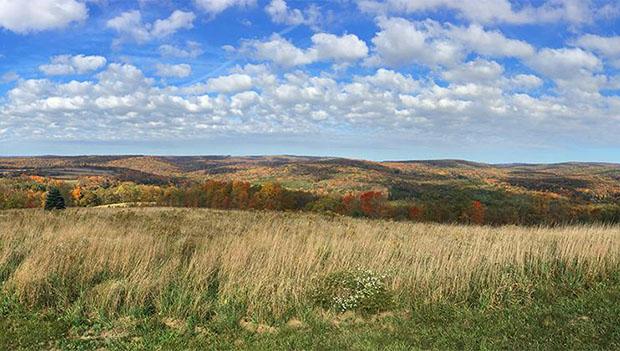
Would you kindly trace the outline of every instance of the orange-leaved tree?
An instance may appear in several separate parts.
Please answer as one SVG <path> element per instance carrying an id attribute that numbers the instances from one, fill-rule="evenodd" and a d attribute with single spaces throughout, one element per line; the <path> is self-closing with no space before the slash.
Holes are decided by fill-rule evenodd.
<path id="1" fill-rule="evenodd" d="M 364 215 L 370 217 L 378 217 L 380 216 L 384 206 L 384 198 L 382 193 L 377 191 L 369 191 L 363 193 L 359 196 L 361 209 Z"/>
<path id="2" fill-rule="evenodd" d="M 470 214 L 470 218 L 472 223 L 480 225 L 484 224 L 485 220 L 485 214 L 486 210 L 484 205 L 479 201 L 475 200 L 476 201 L 472 201 L 471 205 Z"/>
<path id="3" fill-rule="evenodd" d="M 409 218 L 410 220 L 419 221 L 423 220 L 422 219 L 423 211 L 421 207 L 414 205 L 409 208 L 409 214 L 408 212 Z"/>

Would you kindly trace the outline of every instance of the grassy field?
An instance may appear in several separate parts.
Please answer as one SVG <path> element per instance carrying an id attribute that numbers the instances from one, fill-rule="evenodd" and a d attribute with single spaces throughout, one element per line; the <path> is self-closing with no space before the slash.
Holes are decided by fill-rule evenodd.
<path id="1" fill-rule="evenodd" d="M 270 349 L 567 349 L 620 349 L 620 227 L 586 226 L 543 228 L 454 226 L 366 220 L 310 214 L 145 208 L 141 209 L 97 208 L 48 213 L 38 210 L 0 211 L 0 349 Z"/>

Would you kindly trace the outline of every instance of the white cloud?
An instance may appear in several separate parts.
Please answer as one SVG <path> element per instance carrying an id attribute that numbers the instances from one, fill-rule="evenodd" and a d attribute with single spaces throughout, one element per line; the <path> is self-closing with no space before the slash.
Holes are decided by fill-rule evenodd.
<path id="1" fill-rule="evenodd" d="M 193 27 L 193 22 L 196 16 L 191 12 L 187 12 L 176 10 L 167 18 L 157 20 L 152 24 L 143 24 L 142 17 L 140 11 L 136 10 L 124 12 L 124 13 L 107 21 L 106 26 L 114 30 L 122 37 L 114 43 L 118 44 L 123 40 L 132 40 L 138 43 L 144 43 L 153 39 L 165 37 L 173 34 L 181 29 L 188 29 Z"/>
<path id="2" fill-rule="evenodd" d="M 209 93 L 217 93 L 226 94 L 242 92 L 251 90 L 256 82 L 263 81 L 260 79 L 253 79 L 253 77 L 247 74 L 242 69 L 229 75 L 220 76 L 208 79 L 205 83 L 198 83 L 182 88 L 182 91 L 187 94 L 191 94 L 195 95 Z"/>
<path id="3" fill-rule="evenodd" d="M 598 57 L 591 53 L 578 48 L 568 48 L 552 49 L 546 48 L 541 50 L 533 57 L 524 61 L 530 67 L 550 79 L 555 83 L 555 89 L 558 94 L 570 99 L 574 102 L 580 102 L 588 106 L 593 104 L 600 103 L 603 98 L 599 91 L 607 85 L 607 77 L 601 73 L 603 68 L 603 63 Z"/>
<path id="4" fill-rule="evenodd" d="M 234 7 L 247 7 L 256 5 L 256 0 L 194 0 L 195 4 L 200 8 L 206 12 L 212 15 L 216 15 L 224 11 L 229 8 Z"/>
<path id="5" fill-rule="evenodd" d="M 520 91 L 529 91 L 540 87 L 544 83 L 542 79 L 532 74 L 519 74 L 509 77 L 505 76 L 505 70 L 503 66 L 496 62 L 478 58 L 440 72 L 442 78 L 454 86 L 459 85 L 466 87 L 479 86 L 484 86 L 495 89 L 500 88 L 507 92 Z"/>
<path id="6" fill-rule="evenodd" d="M 303 11 L 299 9 L 293 9 L 289 8 L 285 0 L 272 0 L 265 8 L 266 13 L 267 12 L 274 23 L 290 25 L 307 25 L 315 29 L 321 20 L 321 16 L 319 8 L 313 4 Z"/>
<path id="7" fill-rule="evenodd" d="M 333 60 L 337 62 L 349 62 L 361 59 L 368 55 L 368 48 L 365 42 L 361 40 L 356 36 L 352 34 L 348 34 L 340 36 L 324 33 L 318 33 L 311 37 L 313 44 L 312 50 L 316 51 L 317 60 Z"/>
<path id="8" fill-rule="evenodd" d="M 74 0 L 2 0 L 0 3 L 0 27 L 21 34 L 61 28 L 65 27 L 71 23 L 83 21 L 88 17 L 88 9 L 84 3 Z"/>
<path id="9" fill-rule="evenodd" d="M 152 28 L 151 33 L 154 37 L 164 37 L 173 34 L 177 31 L 181 29 L 189 29 L 193 27 L 193 22 L 196 16 L 191 12 L 187 12 L 176 10 L 166 19 L 159 19 L 155 21 Z"/>
<path id="10" fill-rule="evenodd" d="M 394 91 L 404 93 L 411 93 L 418 90 L 420 86 L 419 82 L 412 78 L 411 76 L 402 74 L 394 71 L 381 68 L 375 74 L 371 76 L 357 77 L 356 81 L 366 83 L 370 83 L 372 86 L 388 90 L 389 91 Z"/>
<path id="11" fill-rule="evenodd" d="M 247 110 L 254 104 L 260 103 L 261 99 L 260 95 L 253 91 L 246 91 L 239 93 L 232 96 L 230 102 L 231 112 L 236 115 L 244 115 L 244 111 Z"/>
<path id="12" fill-rule="evenodd" d="M 511 78 L 510 83 L 511 86 L 517 88 L 533 89 L 541 87 L 544 83 L 542 79 L 534 75 L 526 74 L 519 74 Z"/>
<path id="13" fill-rule="evenodd" d="M 7 83 L 15 81 L 19 79 L 20 79 L 20 77 L 17 73 L 13 71 L 9 71 L 0 76 L 0 83 Z"/>
<path id="14" fill-rule="evenodd" d="M 338 63 L 352 62 L 368 56 L 368 48 L 365 43 L 356 36 L 352 34 L 348 34 L 340 36 L 324 33 L 318 33 L 311 36 L 312 46 L 307 49 L 302 49 L 297 47 L 292 43 L 278 34 L 273 34 L 268 40 L 264 41 L 252 40 L 244 42 L 240 50 L 245 53 L 257 59 L 271 61 L 282 67 L 290 67 L 310 64 L 321 61 L 332 61 Z"/>
<path id="15" fill-rule="evenodd" d="M 596 17 L 604 19 L 611 19 L 616 18 L 620 16 L 620 4 L 618 3 L 609 3 L 596 8 Z"/>
<path id="16" fill-rule="evenodd" d="M 106 59 L 101 56 L 92 56 L 76 55 L 71 57 L 71 63 L 77 73 L 81 73 L 80 74 L 96 70 L 100 68 L 106 64 Z"/>
<path id="17" fill-rule="evenodd" d="M 610 61 L 613 66 L 620 68 L 620 36 L 604 37 L 591 34 L 586 34 L 575 40 L 575 45 L 598 53 Z"/>
<path id="18" fill-rule="evenodd" d="M 536 70 L 551 78 L 569 79 L 577 77 L 581 74 L 589 74 L 592 72 L 600 71 L 603 67 L 600 59 L 591 53 L 578 48 L 564 48 L 556 49 L 544 48 L 531 58 L 525 61 L 529 65 Z"/>
<path id="19" fill-rule="evenodd" d="M 268 60 L 284 67 L 289 67 L 309 64 L 314 61 L 313 55 L 300 49 L 284 38 L 277 34 L 273 34 L 267 41 L 259 41 L 257 40 L 247 41 L 242 45 L 241 52 L 247 52 L 258 60 Z"/>
<path id="20" fill-rule="evenodd" d="M 101 56 L 93 56 L 77 55 L 73 56 L 69 55 L 61 55 L 52 57 L 51 62 L 52 63 L 39 66 L 39 70 L 40 70 L 47 75 L 59 75 L 82 74 L 97 70 L 106 64 L 106 58 Z"/>
<path id="21" fill-rule="evenodd" d="M 448 30 L 448 35 L 452 38 L 458 41 L 463 45 L 471 50 L 480 54 L 496 57 L 515 57 L 522 58 L 529 57 L 534 54 L 535 50 L 532 46 L 524 41 L 506 38 L 500 31 L 487 31 L 480 25 L 473 24 L 467 27 L 451 26 Z"/>
<path id="22" fill-rule="evenodd" d="M 442 38 L 432 39 L 433 35 L 425 23 L 414 23 L 402 18 L 380 18 L 378 22 L 380 30 L 372 40 L 374 46 L 375 56 L 368 62 L 372 64 L 384 64 L 390 66 L 398 66 L 409 65 L 417 62 L 422 64 L 431 66 L 440 65 L 452 65 L 462 60 L 464 55 L 461 47 L 456 43 L 446 38 Z"/>
<path id="23" fill-rule="evenodd" d="M 142 22 L 141 13 L 137 10 L 123 12 L 122 14 L 107 21 L 106 26 L 109 28 L 113 29 L 123 36 L 130 38 L 140 43 L 148 41 L 151 37 L 149 31 Z"/>
<path id="24" fill-rule="evenodd" d="M 191 66 L 187 64 L 160 64 L 162 63 L 156 65 L 157 76 L 158 75 L 162 77 L 174 77 L 181 78 L 189 76 L 191 73 Z"/>
<path id="25" fill-rule="evenodd" d="M 414 64 L 416 63 L 433 67 L 438 65 L 445 66 L 453 66 L 463 60 L 467 53 L 473 52 L 487 57 L 509 57 L 526 58 L 532 56 L 536 51 L 529 43 L 505 37 L 501 32 L 485 30 L 482 26 L 474 24 L 464 27 L 449 25 L 443 25 L 431 20 L 413 22 L 403 18 L 392 18 L 380 17 L 377 22 L 380 29 L 372 40 L 374 54 L 367 62 L 372 65 L 386 65 L 395 67 Z"/>
<path id="26" fill-rule="evenodd" d="M 127 64 L 112 63 L 106 68 L 108 69 L 96 75 L 99 81 L 98 88 L 100 94 L 105 96 L 106 95 L 119 96 L 138 93 L 145 90 L 153 84 L 154 80 L 149 78 L 145 77 L 142 71 L 133 65 Z"/>
<path id="27" fill-rule="evenodd" d="M 415 1 L 399 0 L 357 0 L 358 7 L 363 11 L 381 14 L 404 14 L 423 13 L 445 9 L 452 10 L 462 17 L 472 22 L 485 24 L 490 23 L 512 23 L 516 24 L 537 23 L 543 23 L 563 21 L 575 24 L 580 24 L 589 22 L 593 19 L 594 13 L 589 1 L 575 0 L 552 0 L 544 2 L 541 6 L 522 5 L 515 9 L 510 0 L 419 0 Z"/>
<path id="28" fill-rule="evenodd" d="M 265 8 L 265 10 L 270 16 L 273 22 L 282 24 L 295 25 L 303 24 L 305 20 L 303 13 L 298 9 L 289 9 L 285 0 L 272 0 Z"/>
<path id="29" fill-rule="evenodd" d="M 179 47 L 167 44 L 161 45 L 158 50 L 161 55 L 164 56 L 174 57 L 181 58 L 195 58 L 203 54 L 204 51 L 200 43 L 193 41 L 187 41 L 185 47 Z"/>
<path id="30" fill-rule="evenodd" d="M 484 82 L 497 81 L 503 76 L 504 69 L 501 65 L 493 61 L 481 60 L 471 61 L 453 68 L 442 73 L 444 79 L 453 82 L 472 82 L 477 83 Z"/>
<path id="31" fill-rule="evenodd" d="M 244 74 L 231 74 L 231 75 L 212 78 L 207 81 L 206 87 L 206 91 L 211 92 L 229 93 L 250 90 L 253 85 L 252 77 L 248 75 Z"/>
<path id="32" fill-rule="evenodd" d="M 561 94 L 534 96 L 514 89 L 518 85 L 534 87 L 542 82 L 534 76 L 519 76 L 490 79 L 499 69 L 491 62 L 479 60 L 471 63 L 471 67 L 484 67 L 482 77 L 476 81 L 451 81 L 447 86 L 434 83 L 432 79 L 417 80 L 410 76 L 383 68 L 370 75 L 355 75 L 349 80 L 339 80 L 323 75 L 313 75 L 299 71 L 279 75 L 264 65 L 250 65 L 234 68 L 232 74 L 213 78 L 203 84 L 186 88 L 156 83 L 133 65 L 112 63 L 92 80 L 65 83 L 48 80 L 20 80 L 8 93 L 0 108 L 0 129 L 6 130 L 0 137 L 4 140 L 44 139 L 49 140 L 159 140 L 164 137 L 168 140 L 185 140 L 216 135 L 247 134 L 272 135 L 282 133 L 289 135 L 306 135 L 319 132 L 328 135 L 344 130 L 358 136 L 369 130 L 373 136 L 423 145 L 434 145 L 438 142 L 479 145 L 480 140 L 493 140 L 499 135 L 510 140 L 531 141 L 549 140 L 549 136 L 579 138 L 597 134 L 597 141 L 606 140 L 617 145 L 617 134 L 620 130 L 616 117 L 620 115 L 620 104 L 615 97 L 598 96 L 588 89 L 584 91 L 595 103 Z"/>

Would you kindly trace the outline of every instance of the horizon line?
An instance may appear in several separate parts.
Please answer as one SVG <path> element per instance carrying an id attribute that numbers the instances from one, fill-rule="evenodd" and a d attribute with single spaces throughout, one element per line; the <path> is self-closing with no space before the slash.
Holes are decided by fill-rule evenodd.
<path id="1" fill-rule="evenodd" d="M 197 154 L 193 155 L 187 154 L 127 154 L 49 154 L 17 155 L 0 155 L 0 159 L 19 158 L 58 158 L 97 157 L 189 157 L 227 157 L 232 158 L 237 157 L 241 158 L 276 157 L 316 158 L 329 159 L 340 159 L 384 163 L 423 162 L 457 162 L 472 163 L 481 165 L 502 166 L 511 165 L 516 166 L 521 165 L 525 166 L 530 165 L 551 165 L 574 164 L 589 164 L 616 165 L 620 166 L 620 162 L 604 161 L 589 161 L 569 160 L 554 162 L 523 162 L 519 161 L 507 162 L 485 162 L 468 159 L 454 158 L 445 158 L 395 159 L 375 160 L 363 158 L 326 155 L 283 154 Z"/>

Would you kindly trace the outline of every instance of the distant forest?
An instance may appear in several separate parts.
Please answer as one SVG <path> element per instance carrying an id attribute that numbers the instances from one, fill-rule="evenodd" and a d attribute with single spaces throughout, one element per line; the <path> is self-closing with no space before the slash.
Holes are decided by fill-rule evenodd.
<path id="1" fill-rule="evenodd" d="M 360 217 L 427 222 L 454 223 L 486 225 L 554 225 L 574 223 L 620 223 L 620 205 L 616 203 L 579 203 L 553 196 L 476 191 L 460 191 L 448 188 L 431 188 L 423 192 L 396 186 L 387 191 L 353 191 L 343 194 L 336 193 L 320 194 L 313 192 L 289 189 L 276 182 L 251 183 L 246 181 L 229 180 L 186 181 L 176 183 L 144 184 L 101 176 L 88 176 L 69 181 L 37 176 L 24 176 L 0 178 L 0 209 L 25 208 L 43 208 L 48 191 L 54 187 L 60 191 L 68 207 L 91 207 L 121 203 L 138 206 L 158 206 L 253 210 L 306 211 Z"/>

